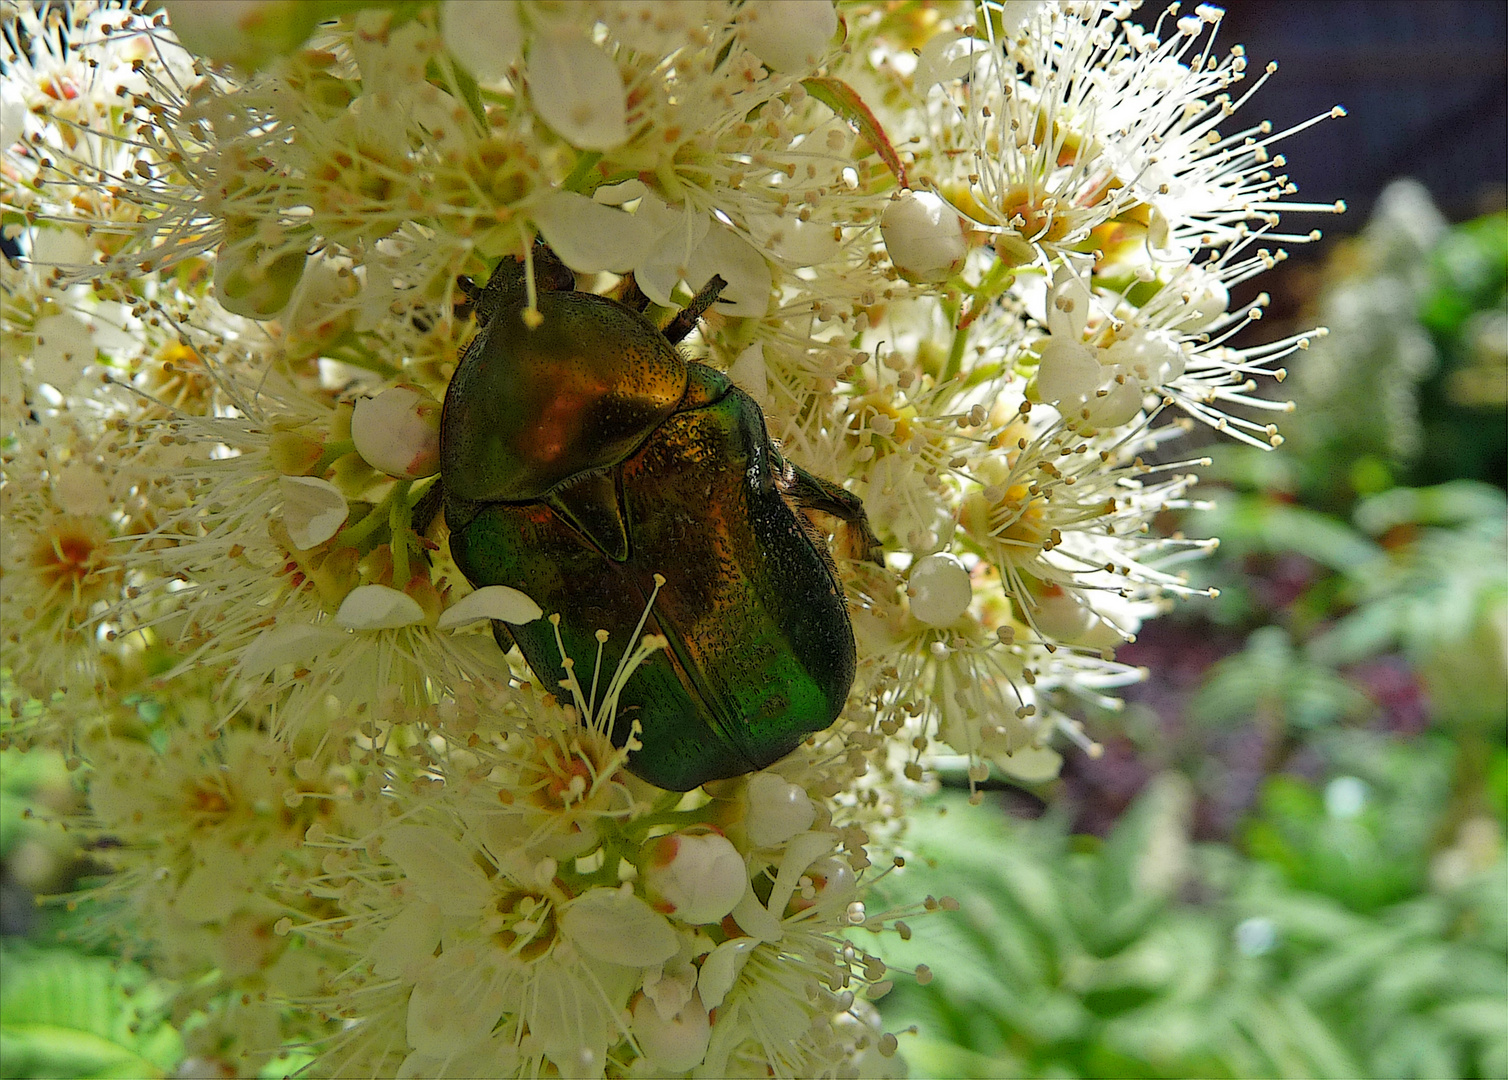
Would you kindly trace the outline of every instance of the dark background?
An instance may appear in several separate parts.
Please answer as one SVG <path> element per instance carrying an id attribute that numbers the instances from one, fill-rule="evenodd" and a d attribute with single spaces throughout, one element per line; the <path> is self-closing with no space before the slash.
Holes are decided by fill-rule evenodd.
<path id="1" fill-rule="evenodd" d="M 1364 223 L 1379 192 L 1393 179 L 1410 176 L 1424 183 L 1447 218 L 1457 222 L 1502 206 L 1508 167 L 1508 40 L 1504 40 L 1508 5 L 1499 0 L 1229 0 L 1218 41 L 1244 45 L 1254 73 L 1276 59 L 1280 68 L 1241 114 L 1270 119 L 1278 131 L 1341 104 L 1350 115 L 1326 121 L 1277 145 L 1304 201 L 1329 202 L 1343 198 L 1351 211 L 1339 219 L 1294 218 L 1284 224 L 1313 223 L 1329 232 L 1354 232 Z M 1289 252 L 1298 259 L 1315 253 L 1301 248 Z"/>

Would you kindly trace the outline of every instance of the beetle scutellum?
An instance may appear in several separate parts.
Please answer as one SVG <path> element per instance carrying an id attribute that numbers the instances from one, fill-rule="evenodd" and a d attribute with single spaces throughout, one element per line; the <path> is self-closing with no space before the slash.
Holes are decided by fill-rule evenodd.
<path id="1" fill-rule="evenodd" d="M 638 627 L 659 574 L 665 579 L 644 627 L 669 643 L 632 674 L 621 696 L 612 738 L 621 747 L 637 718 L 643 746 L 628 757 L 629 770 L 659 787 L 678 791 L 769 766 L 838 717 L 855 675 L 855 646 L 842 586 L 824 539 L 804 512 L 828 513 L 845 523 L 857 551 L 876 559 L 879 546 L 857 497 L 786 462 L 770 438 L 759 406 L 719 371 L 682 358 L 674 347 L 723 288 L 716 278 L 662 331 L 628 304 L 574 289 L 574 275 L 544 246 L 534 249 L 538 319 L 527 321 L 523 264 L 505 258 L 482 291 L 472 294 L 479 327 L 448 387 L 441 425 L 441 483 L 453 558 L 474 586 L 507 585 L 525 592 L 558 620 L 567 655 L 595 656 L 599 629 L 609 632 L 602 663 L 612 671 Z M 530 667 L 552 686 L 565 676 L 553 627 L 542 620 L 521 627 L 493 623 L 500 646 L 516 641 Z"/>

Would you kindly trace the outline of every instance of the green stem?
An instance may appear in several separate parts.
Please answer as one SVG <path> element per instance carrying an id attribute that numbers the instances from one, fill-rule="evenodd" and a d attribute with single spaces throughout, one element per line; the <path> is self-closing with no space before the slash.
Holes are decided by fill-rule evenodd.
<path id="1" fill-rule="evenodd" d="M 373 372 L 385 378 L 390 378 L 399 374 L 399 369 L 384 359 L 360 341 L 354 339 L 347 342 L 346 346 L 338 351 L 330 354 L 332 358 L 349 365 Z"/>
<path id="2" fill-rule="evenodd" d="M 391 504 L 389 508 L 389 518 L 391 537 L 389 544 L 393 563 L 393 586 L 401 591 L 410 581 L 409 544 L 411 509 L 407 496 L 412 482 L 408 480 L 399 480 L 391 494 Z"/>
<path id="3" fill-rule="evenodd" d="M 948 312 L 955 326 L 955 330 L 942 376 L 942 382 L 951 381 L 960 371 L 969 335 L 969 326 L 958 326 L 962 304 L 948 304 Z"/>
<path id="4" fill-rule="evenodd" d="M 371 536 L 380 526 L 388 523 L 391 508 L 398 486 L 397 484 L 362 520 L 341 532 L 340 537 L 343 546 L 352 546 L 360 548 L 361 543 Z"/>
<path id="5" fill-rule="evenodd" d="M 580 193 L 587 193 L 587 180 L 591 171 L 602 157 L 601 152 L 593 151 L 588 151 L 581 154 L 578 158 L 572 170 L 563 183 L 563 190 Z"/>
<path id="6" fill-rule="evenodd" d="M 635 819 L 630 824 L 631 831 L 641 835 L 657 825 L 668 824 L 681 828 L 692 825 L 715 821 L 719 815 L 715 800 L 695 809 L 683 811 L 672 810 L 649 814 Z"/>
<path id="7" fill-rule="evenodd" d="M 347 439 L 333 441 L 325 443 L 323 451 L 310 470 L 309 475 L 318 477 L 322 475 L 337 459 L 355 451 L 355 445 L 353 440 Z"/>

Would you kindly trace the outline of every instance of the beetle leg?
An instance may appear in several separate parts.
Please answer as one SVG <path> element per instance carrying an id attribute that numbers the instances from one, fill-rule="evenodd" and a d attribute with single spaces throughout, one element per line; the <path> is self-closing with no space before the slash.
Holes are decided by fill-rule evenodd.
<path id="1" fill-rule="evenodd" d="M 632 272 L 628 272 L 622 279 L 615 298 L 625 306 L 641 314 L 645 311 L 650 303 L 650 299 L 639 286 Z"/>
<path id="2" fill-rule="evenodd" d="M 417 535 L 424 536 L 444 502 L 444 487 L 442 478 L 437 478 L 414 505 L 411 511 L 411 526 Z"/>
<path id="3" fill-rule="evenodd" d="M 702 315 L 716 302 L 727 283 L 719 275 L 714 275 L 681 311 L 677 313 L 661 331 L 666 339 L 673 344 L 678 343 L 691 332 Z"/>
<path id="4" fill-rule="evenodd" d="M 477 286 L 472 278 L 466 275 L 459 275 L 455 280 L 456 289 L 461 293 L 463 298 L 453 301 L 452 310 L 456 319 L 463 321 L 471 315 L 475 308 L 476 302 L 482 290 Z"/>
<path id="5" fill-rule="evenodd" d="M 883 566 L 882 545 L 871 529 L 863 503 L 859 498 L 839 485 L 816 476 L 794 465 L 788 465 L 789 480 L 781 483 L 782 492 L 798 509 L 820 512 L 837 518 L 845 524 L 849 549 L 855 556 Z"/>

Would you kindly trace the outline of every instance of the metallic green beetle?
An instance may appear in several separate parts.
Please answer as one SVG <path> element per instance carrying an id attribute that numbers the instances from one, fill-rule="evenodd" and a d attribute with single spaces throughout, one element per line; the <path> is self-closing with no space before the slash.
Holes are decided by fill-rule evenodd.
<path id="1" fill-rule="evenodd" d="M 596 655 L 598 630 L 608 631 L 602 670 L 614 671 L 652 595 L 656 573 L 665 579 L 644 629 L 669 641 L 630 677 L 622 693 L 611 739 L 622 747 L 637 717 L 643 747 L 629 756 L 628 769 L 661 789 L 681 790 L 766 767 L 792 751 L 807 735 L 830 726 L 843 707 L 855 673 L 855 646 L 842 587 L 826 542 L 804 513 L 811 510 L 840 518 L 859 554 L 877 559 L 879 547 L 858 498 L 787 463 L 769 437 L 759 406 L 717 370 L 682 358 L 675 348 L 724 285 L 717 278 L 661 332 L 634 306 L 574 289 L 574 276 L 547 248 L 534 250 L 539 325 L 527 327 L 523 266 L 506 258 L 480 293 L 473 293 L 479 327 L 446 391 L 441 426 L 441 484 L 453 558 L 472 584 L 516 587 L 559 618 L 566 653 L 583 661 Z M 524 626 L 493 625 L 500 646 L 515 640 L 535 675 L 555 686 L 565 675 L 551 625 L 541 619 Z M 642 297 L 629 279 L 630 304 Z"/>

